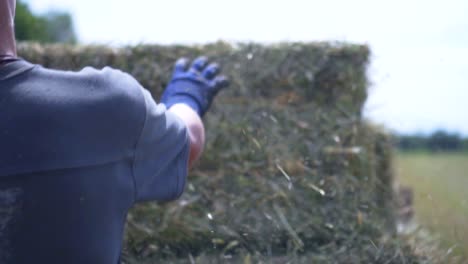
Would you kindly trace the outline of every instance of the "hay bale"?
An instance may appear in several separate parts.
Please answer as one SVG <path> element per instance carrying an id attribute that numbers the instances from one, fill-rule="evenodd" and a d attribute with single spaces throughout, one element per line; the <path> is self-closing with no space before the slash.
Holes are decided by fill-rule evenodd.
<path id="1" fill-rule="evenodd" d="M 206 118 L 207 140 L 205 155 L 191 175 L 184 195 L 177 201 L 165 204 L 148 203 L 137 206 L 129 213 L 124 257 L 128 263 L 151 263 L 162 258 L 178 262 L 196 261 L 200 263 L 229 261 L 249 263 L 253 261 L 274 260 L 280 263 L 290 260 L 303 263 L 332 261 L 346 263 L 376 262 L 396 256 L 412 259 L 412 255 L 409 249 L 391 240 L 394 223 L 392 200 L 391 143 L 388 136 L 363 122 L 361 111 L 367 95 L 366 68 L 369 56 L 369 48 L 359 45 L 317 43 L 303 44 L 297 43 L 266 46 L 251 44 L 228 45 L 224 42 L 203 46 L 139 46 L 114 49 L 105 47 L 19 44 L 19 53 L 28 60 L 52 68 L 76 70 L 86 66 L 102 67 L 108 65 L 130 73 L 158 98 L 169 79 L 173 61 L 182 56 L 193 57 L 204 54 L 220 62 L 232 82 L 231 88 L 222 92 Z"/>

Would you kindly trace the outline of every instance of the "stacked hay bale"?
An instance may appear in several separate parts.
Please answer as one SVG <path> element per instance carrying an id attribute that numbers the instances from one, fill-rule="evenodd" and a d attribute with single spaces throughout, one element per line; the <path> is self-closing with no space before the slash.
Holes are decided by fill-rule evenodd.
<path id="1" fill-rule="evenodd" d="M 19 48 L 20 55 L 33 62 L 52 68 L 76 70 L 86 66 L 102 67 L 111 66 L 130 73 L 158 99 L 169 79 L 173 61 L 182 56 L 193 58 L 203 53 L 220 63 L 231 80 L 231 87 L 221 93 L 206 118 L 207 142 L 204 157 L 190 176 L 185 193 L 178 201 L 166 204 L 150 203 L 142 204 L 131 211 L 128 218 L 124 259 L 129 263 L 153 263 L 157 260 L 198 263 L 217 262 L 249 263 L 261 260 L 288 261 L 309 263 L 314 262 L 364 263 L 379 262 L 393 258 L 402 258 L 411 263 L 413 256 L 409 248 L 395 242 L 392 237 L 394 224 L 392 198 L 391 147 L 389 136 L 363 122 L 362 108 L 367 96 L 366 68 L 369 58 L 369 50 L 366 46 L 331 43 L 260 45 L 250 44 L 240 45 L 216 44 L 201 46 L 141 46 L 118 48 L 23 44 Z"/>

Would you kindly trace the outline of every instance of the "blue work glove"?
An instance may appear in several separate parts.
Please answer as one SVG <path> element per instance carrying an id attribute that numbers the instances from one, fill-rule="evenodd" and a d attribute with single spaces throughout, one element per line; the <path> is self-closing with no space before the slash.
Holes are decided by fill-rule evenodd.
<path id="1" fill-rule="evenodd" d="M 223 88 L 227 87 L 229 83 L 225 76 L 219 76 L 220 68 L 218 64 L 212 63 L 208 65 L 208 61 L 206 57 L 196 58 L 188 69 L 189 60 L 183 58 L 179 59 L 175 64 L 172 79 L 166 88 L 161 99 L 161 103 L 164 103 L 168 109 L 173 105 L 179 103 L 183 103 L 189 106 L 193 109 L 202 117 L 209 108 L 216 94 Z"/>

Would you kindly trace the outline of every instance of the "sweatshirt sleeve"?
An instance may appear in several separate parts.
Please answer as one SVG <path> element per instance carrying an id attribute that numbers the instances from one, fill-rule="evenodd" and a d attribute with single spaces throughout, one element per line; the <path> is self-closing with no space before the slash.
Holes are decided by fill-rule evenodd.
<path id="1" fill-rule="evenodd" d="M 183 192 L 188 171 L 188 162 L 190 145 L 187 128 L 181 119 L 166 109 L 163 104 L 156 104 L 148 91 L 142 88 L 146 109 L 145 121 L 136 147 L 133 167 L 133 171 L 136 187 L 136 201 L 143 201 L 154 200 L 163 201 L 172 200 L 178 198 Z"/>

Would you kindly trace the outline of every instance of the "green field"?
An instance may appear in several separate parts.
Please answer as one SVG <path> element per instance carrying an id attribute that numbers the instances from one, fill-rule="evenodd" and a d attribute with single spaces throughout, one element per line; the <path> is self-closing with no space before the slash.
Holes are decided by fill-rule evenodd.
<path id="1" fill-rule="evenodd" d="M 468 263 L 468 154 L 454 153 L 440 153 L 436 154 L 420 153 L 398 153 L 395 164 L 399 183 L 412 187 L 414 191 L 414 200 L 415 216 L 417 221 L 422 227 L 426 228 L 434 235 L 440 239 L 441 246 L 452 254 L 460 256 Z"/>

